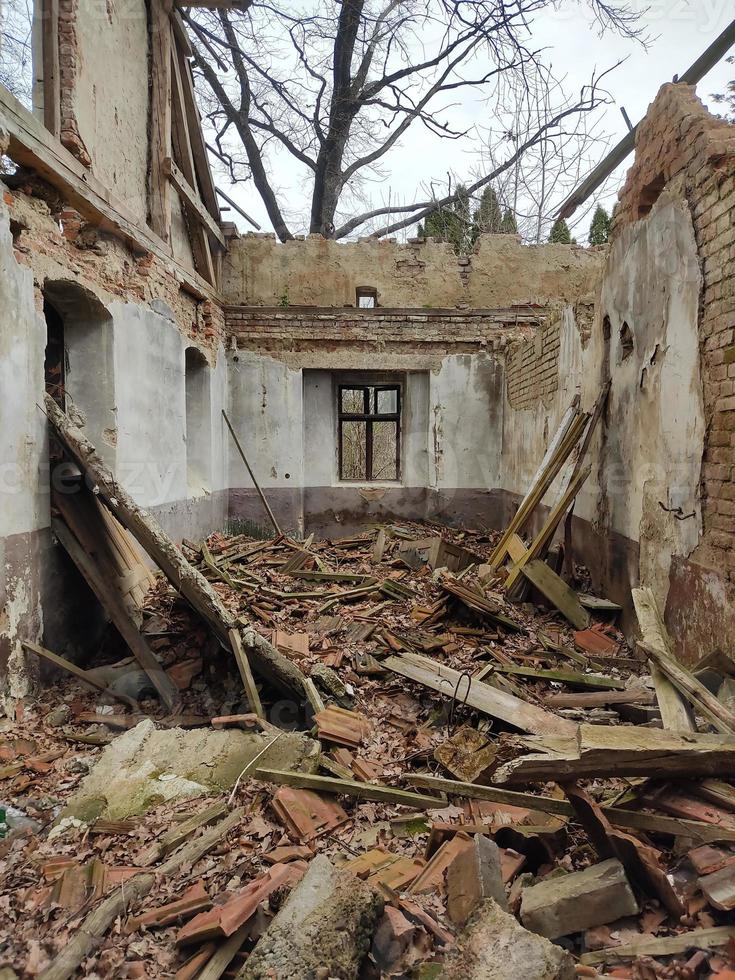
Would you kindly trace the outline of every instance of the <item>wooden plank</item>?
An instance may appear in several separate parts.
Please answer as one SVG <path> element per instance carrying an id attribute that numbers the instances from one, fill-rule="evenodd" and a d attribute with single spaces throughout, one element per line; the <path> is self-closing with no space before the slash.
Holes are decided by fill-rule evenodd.
<path id="1" fill-rule="evenodd" d="M 61 99 L 59 49 L 59 0 L 42 0 L 41 8 L 42 26 L 43 99 L 44 103 L 44 126 L 58 140 L 61 130 Z"/>
<path id="2" fill-rule="evenodd" d="M 234 628 L 229 631 L 230 646 L 235 657 L 249 704 L 253 712 L 260 718 L 265 718 L 265 712 L 262 705 L 246 652 L 243 647 L 242 640 L 238 629 Z"/>
<path id="3" fill-rule="evenodd" d="M 657 777 L 735 776 L 735 737 L 673 732 L 634 726 L 600 726 L 581 724 L 575 737 L 561 738 L 524 737 L 516 739 L 520 747 L 530 751 L 530 755 L 522 755 L 500 767 L 493 776 L 496 783 L 574 780 L 578 778 L 597 777 L 649 776 L 654 771 Z"/>
<path id="4" fill-rule="evenodd" d="M 171 195 L 170 184 L 163 168 L 163 161 L 172 155 L 171 118 L 171 67 L 172 33 L 168 17 L 172 6 L 171 0 L 150 0 L 151 28 L 150 141 L 149 198 L 150 223 L 154 232 L 167 244 L 171 245 Z"/>
<path id="5" fill-rule="evenodd" d="M 572 686 L 595 689 L 625 690 L 625 683 L 615 678 L 603 675 L 593 674 L 587 674 L 571 671 L 538 669 L 525 667 L 512 667 L 500 665 L 494 668 L 495 672 L 515 676 L 519 676 L 562 683 Z"/>
<path id="6" fill-rule="evenodd" d="M 204 202 L 210 214 L 216 222 L 220 222 L 220 211 L 214 182 L 196 100 L 194 83 L 190 65 L 181 49 L 177 52 L 178 60 L 178 67 L 185 113 L 197 178 L 197 183 L 200 188 Z"/>
<path id="7" fill-rule="evenodd" d="M 651 662 L 650 667 L 664 728 L 673 731 L 696 731 L 696 726 L 690 708 L 673 685 L 655 663 Z M 644 643 L 673 657 L 673 647 L 658 609 L 654 594 L 650 588 L 635 588 L 631 592 Z"/>
<path id="8" fill-rule="evenodd" d="M 358 798 L 424 809 L 435 809 L 442 802 L 436 798 L 406 791 L 383 785 L 289 771 L 272 770 L 263 768 L 257 768 L 252 771 L 253 776 L 266 782 L 320 792 L 352 796 Z"/>
<path id="9" fill-rule="evenodd" d="M 649 705 L 654 703 L 654 694 L 643 688 L 639 689 L 629 688 L 619 691 L 588 692 L 565 694 L 555 694 L 545 697 L 545 703 L 551 708 L 592 708 L 620 704 L 638 704 Z"/>
<path id="10" fill-rule="evenodd" d="M 73 459 L 95 487 L 99 497 L 156 563 L 173 585 L 213 630 L 225 647 L 229 648 L 229 632 L 236 624 L 219 597 L 201 573 L 191 565 L 156 521 L 134 501 L 126 489 L 119 483 L 84 435 L 47 394 L 44 400 L 46 413 L 55 431 Z M 281 654 L 264 638 L 248 628 L 243 636 L 243 642 L 258 673 L 287 693 L 300 699 L 303 695 L 303 675 L 298 667 Z"/>
<path id="11" fill-rule="evenodd" d="M 735 734 L 735 715 L 713 695 L 685 668 L 668 655 L 655 647 L 642 642 L 638 644 L 650 655 L 659 669 L 678 691 L 683 696 L 722 734 Z"/>
<path id="12" fill-rule="evenodd" d="M 171 71 L 171 102 L 172 150 L 180 164 L 182 181 L 188 185 L 192 200 L 198 200 L 197 180 L 185 107 L 179 61 L 174 46 L 172 46 L 170 67 Z M 184 199 L 184 213 L 188 220 L 190 242 L 195 265 L 204 277 L 212 283 L 217 283 L 208 234 L 197 208 Z M 161 165 L 166 171 L 166 159 Z M 170 163 L 174 163 L 169 153 Z"/>
<path id="13" fill-rule="evenodd" d="M 658 957 L 684 953 L 692 949 L 711 949 L 727 945 L 735 935 L 735 926 L 722 926 L 695 930 L 674 936 L 660 938 L 651 936 L 642 937 L 634 942 L 583 954 L 580 959 L 583 964 L 590 965 L 634 959 L 644 956 Z"/>
<path id="14" fill-rule="evenodd" d="M 558 816 L 571 817 L 575 815 L 574 808 L 567 801 L 504 789 L 499 787 L 468 783 L 421 774 L 412 774 L 405 777 L 406 782 L 419 788 L 432 789 L 450 796 L 457 796 L 515 806 Z M 611 822 L 617 826 L 678 837 L 686 837 L 705 842 L 735 840 L 735 834 L 726 829 L 691 820 L 680 819 L 610 806 L 602 806 L 603 812 Z"/>
<path id="15" fill-rule="evenodd" d="M 112 696 L 129 706 L 135 705 L 132 699 L 122 694 L 118 694 L 108 688 L 105 684 L 98 681 L 94 674 L 83 669 L 43 647 L 30 641 L 22 640 L 21 644 L 24 648 L 76 677 L 92 687 L 104 693 Z"/>
<path id="16" fill-rule="evenodd" d="M 199 829 L 214 824 L 228 812 L 229 807 L 225 801 L 220 801 L 195 813 L 165 833 L 157 840 L 140 851 L 134 859 L 134 863 L 138 868 L 152 865 L 170 853 L 182 844 Z"/>
<path id="17" fill-rule="evenodd" d="M 400 657 L 390 656 L 382 662 L 383 667 L 426 686 L 488 715 L 499 719 L 524 731 L 552 735 L 571 735 L 577 730 L 574 724 L 526 702 L 510 694 L 482 682 L 478 682 L 443 664 L 439 667 L 431 660 L 415 655 L 405 655 Z"/>
<path id="18" fill-rule="evenodd" d="M 518 534 L 512 534 L 509 538 L 506 547 L 508 556 L 514 564 L 520 561 L 524 558 L 527 549 L 523 541 Z"/>
<path id="19" fill-rule="evenodd" d="M 52 530 L 102 605 L 125 642 L 148 677 L 169 711 L 173 710 L 179 701 L 178 690 L 156 658 L 133 620 L 121 597 L 111 586 L 93 560 L 84 550 L 65 523 L 57 519 L 52 519 Z"/>
<path id="20" fill-rule="evenodd" d="M 183 288 L 199 298 L 208 298 L 215 295 L 210 284 L 197 274 L 185 269 L 173 259 L 170 245 L 144 225 L 141 217 L 135 214 L 62 146 L 28 110 L 4 88 L 0 85 L 0 128 L 5 130 L 10 138 L 7 154 L 15 163 L 36 171 L 42 179 L 58 190 L 68 205 L 76 209 L 85 219 L 107 233 L 118 236 L 137 252 L 150 252 L 173 268 Z"/>
<path id="21" fill-rule="evenodd" d="M 520 533 L 527 524 L 532 513 L 541 501 L 563 466 L 582 433 L 587 418 L 578 411 L 579 398 L 577 397 L 565 414 L 560 425 L 524 498 L 489 559 L 489 564 L 496 570 L 506 558 L 508 542 L 512 535 Z"/>
<path id="22" fill-rule="evenodd" d="M 532 560 L 542 556 L 551 541 L 559 523 L 589 475 L 591 469 L 587 467 L 576 475 L 549 513 L 542 527 L 527 550 L 523 558 L 513 566 L 506 581 L 506 591 L 511 591 L 520 574 L 523 566 Z"/>
<path id="23" fill-rule="evenodd" d="M 591 621 L 589 615 L 582 607 L 573 589 L 566 583 L 542 560 L 536 559 L 524 563 L 519 559 L 523 574 L 551 604 L 555 606 L 574 627 L 578 630 L 586 629 Z"/>
<path id="24" fill-rule="evenodd" d="M 208 213 L 197 193 L 185 178 L 183 174 L 172 158 L 167 158 L 164 162 L 163 169 L 182 199 L 188 207 L 205 227 L 211 236 L 219 243 L 222 248 L 226 248 L 226 241 L 220 228 Z"/>

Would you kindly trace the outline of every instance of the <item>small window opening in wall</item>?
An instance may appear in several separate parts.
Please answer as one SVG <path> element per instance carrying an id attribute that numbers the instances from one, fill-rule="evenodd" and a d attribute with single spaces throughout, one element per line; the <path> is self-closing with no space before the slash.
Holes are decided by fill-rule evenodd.
<path id="1" fill-rule="evenodd" d="M 639 218 L 645 216 L 650 212 L 665 186 L 665 179 L 663 175 L 659 175 L 652 181 L 643 187 L 639 198 L 638 211 Z"/>
<path id="2" fill-rule="evenodd" d="M 625 360 L 633 353 L 634 345 L 633 335 L 628 323 L 624 321 L 620 330 L 621 359 Z"/>
<path id="3" fill-rule="evenodd" d="M 374 308 L 378 305 L 377 300 L 378 296 L 376 287 L 362 286 L 356 287 L 356 306 L 363 309 L 370 308 Z"/>
<path id="4" fill-rule="evenodd" d="M 186 449 L 187 479 L 190 492 L 199 493 L 208 488 L 211 477 L 211 415 L 210 392 L 210 369 L 205 357 L 198 349 L 189 346 L 185 352 Z"/>
<path id="5" fill-rule="evenodd" d="M 399 385 L 340 385 L 338 389 L 338 443 L 340 479 L 344 481 L 395 481 L 400 479 L 400 442 L 401 390 Z"/>

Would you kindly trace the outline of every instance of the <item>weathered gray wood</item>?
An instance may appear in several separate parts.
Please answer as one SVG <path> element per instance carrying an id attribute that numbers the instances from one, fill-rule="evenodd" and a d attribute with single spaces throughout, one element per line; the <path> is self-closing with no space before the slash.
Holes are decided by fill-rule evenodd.
<path id="1" fill-rule="evenodd" d="M 172 876 L 184 867 L 193 865 L 242 821 L 245 812 L 241 808 L 235 810 L 219 823 L 188 844 L 166 862 L 155 872 L 143 872 L 126 881 L 123 887 L 117 889 L 96 908 L 91 911 L 74 933 L 69 936 L 62 951 L 39 977 L 39 980 L 68 980 L 76 974 L 82 962 L 101 942 L 105 934 L 117 917 L 124 913 L 132 904 L 148 894 L 156 882 Z"/>
<path id="2" fill-rule="evenodd" d="M 710 949 L 727 945 L 735 935 L 735 926 L 723 926 L 696 930 L 675 936 L 658 938 L 653 936 L 645 936 L 631 943 L 583 954 L 580 961 L 585 965 L 618 962 L 645 956 L 659 957 L 684 953 L 692 949 Z"/>
<path id="3" fill-rule="evenodd" d="M 59 520 L 52 519 L 52 530 L 100 602 L 123 639 L 148 677 L 168 710 L 172 711 L 180 700 L 178 690 L 154 655 L 137 626 L 130 616 L 119 593 L 110 585 L 92 559 L 84 550 L 65 523 Z"/>
<path id="4" fill-rule="evenodd" d="M 571 817 L 575 815 L 574 809 L 567 801 L 489 786 L 467 783 L 421 774 L 413 774 L 406 777 L 406 782 L 419 788 L 432 789 L 453 796 L 507 804 L 558 816 Z M 675 837 L 685 837 L 706 843 L 730 840 L 735 840 L 735 833 L 719 826 L 691 820 L 675 818 L 609 806 L 602 806 L 603 813 L 615 826 L 663 834 Z"/>
<path id="5" fill-rule="evenodd" d="M 213 630 L 225 647 L 231 649 L 229 632 L 236 624 L 216 593 L 199 571 L 192 566 L 152 516 L 137 504 L 108 468 L 93 446 L 47 394 L 44 405 L 49 419 L 62 443 L 98 492 L 100 498 L 157 564 L 174 586 Z M 266 679 L 300 700 L 303 696 L 303 676 L 300 670 L 254 630 L 248 628 L 242 636 L 255 670 Z"/>
<path id="6" fill-rule="evenodd" d="M 229 631 L 230 646 L 234 654 L 247 696 L 248 702 L 253 712 L 260 718 L 265 718 L 265 714 L 247 656 L 244 651 L 240 633 L 238 629 L 234 628 Z"/>
<path id="7" fill-rule="evenodd" d="M 625 690 L 613 691 L 587 692 L 549 695 L 545 698 L 545 702 L 549 707 L 558 708 L 592 708 L 613 705 L 637 704 L 650 705 L 654 703 L 654 693 L 643 688 L 629 688 Z"/>
<path id="8" fill-rule="evenodd" d="M 559 781 L 590 777 L 600 778 L 636 775 L 664 777 L 669 776 L 681 777 L 718 775 L 727 776 L 735 774 L 735 736 L 680 733 L 632 726 L 625 727 L 580 725 L 576 737 L 549 739 L 531 736 L 517 739 L 519 747 L 531 750 L 531 755 L 522 755 L 501 767 L 493 774 L 496 783 L 511 783 L 543 781 L 549 779 Z"/>
<path id="9" fill-rule="evenodd" d="M 58 667 L 70 673 L 97 690 L 106 693 L 129 706 L 135 706 L 135 701 L 123 694 L 118 694 L 99 681 L 93 673 L 83 669 L 39 645 L 30 641 L 22 640 L 21 644 L 24 649 L 37 655 Z"/>
<path id="10" fill-rule="evenodd" d="M 711 693 L 687 670 L 667 654 L 641 641 L 640 646 L 646 650 L 655 662 L 658 668 L 683 697 L 690 701 L 697 711 L 704 715 L 719 732 L 726 734 L 735 734 L 735 715 Z"/>
<path id="11" fill-rule="evenodd" d="M 651 663 L 651 675 L 654 683 L 664 728 L 673 731 L 696 731 L 696 726 L 690 710 L 686 702 L 656 664 Z M 673 657 L 673 648 L 661 616 L 652 590 L 648 588 L 632 589 L 632 596 L 644 643 L 668 655 Z"/>
<path id="12" fill-rule="evenodd" d="M 330 793 L 418 808 L 422 809 L 435 808 L 442 803 L 435 798 L 373 783 L 368 783 L 296 772 L 257 768 L 252 771 L 251 776 L 267 782 Z"/>
<path id="13" fill-rule="evenodd" d="M 522 572 L 524 576 L 548 601 L 554 605 L 577 630 L 582 630 L 588 628 L 590 621 L 589 613 L 585 611 L 573 589 L 565 582 L 541 559 L 535 559 L 522 566 Z"/>
<path id="14" fill-rule="evenodd" d="M 524 667 L 510 667 L 502 665 L 494 668 L 495 672 L 507 675 L 526 677 L 532 679 L 546 680 L 563 683 L 569 686 L 595 689 L 623 690 L 625 686 L 621 680 L 609 676 L 590 673 L 586 674 L 579 672 L 548 669 L 540 669 Z"/>
<path id="15" fill-rule="evenodd" d="M 465 703 L 488 715 L 502 720 L 522 730 L 539 734 L 573 734 L 577 727 L 572 723 L 487 684 L 470 679 L 443 664 L 439 667 L 431 660 L 415 655 L 390 656 L 382 662 L 384 667 L 439 692 L 446 697 Z"/>

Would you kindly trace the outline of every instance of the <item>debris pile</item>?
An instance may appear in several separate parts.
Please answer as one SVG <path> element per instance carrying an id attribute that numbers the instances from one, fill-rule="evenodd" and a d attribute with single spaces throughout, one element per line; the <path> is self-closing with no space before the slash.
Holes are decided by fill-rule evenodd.
<path id="1" fill-rule="evenodd" d="M 518 513 L 503 535 L 408 521 L 367 528 L 354 537 L 326 541 L 216 534 L 178 549 L 132 501 L 63 414 L 47 406 L 67 449 L 95 487 L 94 500 L 58 508 L 70 544 L 134 659 L 108 651 L 107 661 L 85 670 L 31 642 L 24 646 L 72 675 L 18 710 L 0 738 L 0 790 L 8 831 L 0 844 L 1 908 L 8 926 L 0 943 L 0 975 L 60 980 L 75 976 L 200 978 L 389 977 L 563 980 L 576 976 L 655 978 L 733 977 L 735 963 L 735 748 L 734 661 L 718 650 L 690 671 L 678 663 L 652 592 L 633 590 L 642 639 L 629 650 L 616 623 L 621 607 L 578 586 L 550 546 L 582 480 L 583 440 L 570 476 L 535 536 L 521 537 L 544 491 L 594 420 L 571 409 Z M 90 527 L 103 528 L 116 554 L 117 579 L 99 547 L 87 555 Z M 149 553 L 164 575 L 143 573 L 125 527 Z"/>
<path id="2" fill-rule="evenodd" d="M 10 833 L 1 844 L 4 915 L 11 924 L 0 959 L 21 976 L 200 977 L 329 976 L 564 977 L 601 975 L 636 977 L 729 976 L 735 931 L 735 787 L 722 780 L 735 775 L 735 724 L 726 730 L 735 664 L 720 653 L 692 672 L 669 660 L 668 638 L 649 592 L 635 594 L 643 631 L 640 657 L 624 647 L 614 604 L 581 595 L 592 616 L 584 630 L 575 629 L 539 591 L 512 603 L 490 561 L 498 535 L 403 522 L 335 541 L 260 540 L 219 534 L 182 548 L 192 566 L 201 570 L 233 622 L 259 633 L 305 678 L 302 698 L 291 700 L 265 679 L 256 681 L 261 714 L 253 713 L 235 661 L 162 577 L 145 595 L 142 632 L 178 692 L 178 714 L 171 715 L 150 686 L 134 704 L 119 703 L 120 677 L 138 666 L 98 667 L 29 705 L 2 741 L 2 796 L 9 804 Z M 687 730 L 666 725 L 663 698 L 678 699 L 689 720 Z M 456 569 L 435 564 L 450 555 Z"/>

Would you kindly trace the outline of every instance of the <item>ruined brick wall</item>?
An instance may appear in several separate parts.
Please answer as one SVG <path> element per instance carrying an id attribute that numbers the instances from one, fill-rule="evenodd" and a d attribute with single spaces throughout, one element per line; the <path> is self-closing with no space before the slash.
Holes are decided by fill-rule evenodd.
<path id="1" fill-rule="evenodd" d="M 323 355 L 340 348 L 362 353 L 363 363 L 366 354 L 381 355 L 396 353 L 419 354 L 423 352 L 448 354 L 475 353 L 497 349 L 523 330 L 530 332 L 541 328 L 547 318 L 547 309 L 539 307 L 521 307 L 493 310 L 440 311 L 367 309 L 361 310 L 251 308 L 233 306 L 226 308 L 226 326 L 231 347 L 275 355 Z"/>
<path id="2" fill-rule="evenodd" d="M 589 249 L 565 245 L 524 246 L 514 235 L 482 235 L 471 255 L 458 257 L 447 243 L 417 239 L 401 245 L 393 239 L 379 240 L 369 239 L 348 243 L 326 240 L 317 235 L 281 244 L 271 235 L 251 234 L 232 240 L 224 263 L 223 292 L 227 304 L 272 307 L 280 306 L 355 307 L 357 287 L 366 286 L 377 289 L 379 307 L 425 310 L 451 308 L 484 309 L 523 304 L 552 305 L 594 298 L 604 262 L 605 248 Z"/>
<path id="3" fill-rule="evenodd" d="M 41 290 L 46 279 L 71 279 L 98 293 L 103 302 L 114 300 L 145 303 L 162 300 L 170 307 L 180 331 L 212 359 L 218 346 L 225 342 L 224 315 L 219 304 L 210 300 L 198 300 L 182 289 L 174 268 L 151 254 L 135 255 L 119 240 L 85 224 L 77 212 L 67 207 L 44 185 L 31 181 L 25 189 L 40 197 L 19 190 L 4 192 L 3 198 L 10 211 L 16 261 L 33 269 L 38 294 L 37 303 L 42 304 Z"/>
<path id="4" fill-rule="evenodd" d="M 703 280 L 699 327 L 707 434 L 702 472 L 704 540 L 694 557 L 724 569 L 731 580 L 735 581 L 735 131 L 734 126 L 709 114 L 690 87 L 679 84 L 664 85 L 638 132 L 636 163 L 630 171 L 614 215 L 614 234 L 647 214 L 664 187 L 674 181 L 680 181 L 692 215 Z"/>
<path id="5" fill-rule="evenodd" d="M 508 354 L 506 364 L 506 376 L 507 396 L 511 408 L 518 410 L 531 408 L 539 401 L 547 403 L 549 399 L 558 389 L 560 338 L 560 320 L 557 315 L 553 321 L 539 330 L 533 338 L 514 344 Z"/>

